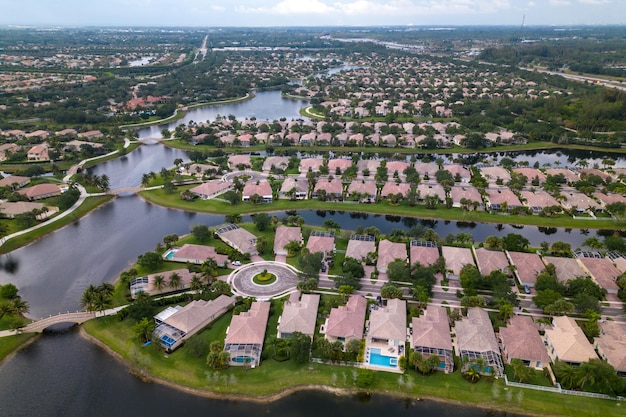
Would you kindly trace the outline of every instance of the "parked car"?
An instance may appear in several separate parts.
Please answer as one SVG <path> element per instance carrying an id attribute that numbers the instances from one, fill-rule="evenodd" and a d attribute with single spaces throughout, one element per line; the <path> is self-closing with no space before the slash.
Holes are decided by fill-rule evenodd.
<path id="1" fill-rule="evenodd" d="M 525 293 L 526 294 L 530 294 L 531 292 L 531 291 L 528 285 L 524 285 L 523 288 L 523 289 Z"/>
<path id="2" fill-rule="evenodd" d="M 237 261 L 233 261 L 230 263 L 234 266 L 240 266 L 242 265 L 241 261 L 235 260 Z"/>

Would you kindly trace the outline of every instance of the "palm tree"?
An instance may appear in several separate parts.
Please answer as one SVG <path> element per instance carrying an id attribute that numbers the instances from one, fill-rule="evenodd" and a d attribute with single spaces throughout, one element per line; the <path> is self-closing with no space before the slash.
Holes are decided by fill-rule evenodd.
<path id="1" fill-rule="evenodd" d="M 191 290 L 196 292 L 201 290 L 203 283 L 199 276 L 198 276 L 194 274 L 190 282 L 190 288 Z"/>
<path id="2" fill-rule="evenodd" d="M 181 277 L 178 273 L 174 272 L 169 276 L 168 286 L 174 289 L 178 289 L 180 287 L 181 283 Z"/>
<path id="3" fill-rule="evenodd" d="M 104 283 L 103 283 L 99 286 L 97 288 L 98 291 L 103 293 L 104 294 L 108 297 L 112 297 L 115 291 L 115 287 L 111 284 L 107 282 L 106 282 Z"/>
<path id="4" fill-rule="evenodd" d="M 95 294 L 92 307 L 93 311 L 97 311 L 102 312 L 108 308 L 111 304 L 111 297 L 106 295 L 105 293 L 101 291 L 97 291 Z"/>
<path id="5" fill-rule="evenodd" d="M 97 292 L 97 288 L 91 283 L 84 292 L 81 297 L 79 305 L 84 308 L 88 311 L 94 311 L 93 305 L 94 307 L 95 297 Z"/>
<path id="6" fill-rule="evenodd" d="M 17 297 L 9 301 L 9 309 L 12 315 L 18 316 L 22 316 L 29 312 L 29 306 L 28 302 L 25 301 L 20 298 L 21 297 Z"/>
<path id="7" fill-rule="evenodd" d="M 153 285 L 156 290 L 160 292 L 164 287 L 165 285 L 165 281 L 163 276 L 161 275 L 155 275 L 153 278 Z"/>

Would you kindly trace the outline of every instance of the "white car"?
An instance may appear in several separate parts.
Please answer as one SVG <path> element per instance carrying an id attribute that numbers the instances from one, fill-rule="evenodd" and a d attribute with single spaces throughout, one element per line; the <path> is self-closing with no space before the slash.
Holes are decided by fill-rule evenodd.
<path id="1" fill-rule="evenodd" d="M 243 264 L 239 261 L 237 260 L 230 263 L 234 266 L 240 266 Z"/>

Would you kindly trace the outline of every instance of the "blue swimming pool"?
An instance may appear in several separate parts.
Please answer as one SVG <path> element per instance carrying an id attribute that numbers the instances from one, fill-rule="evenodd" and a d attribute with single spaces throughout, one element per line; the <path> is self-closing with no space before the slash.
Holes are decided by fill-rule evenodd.
<path id="1" fill-rule="evenodd" d="M 169 260 L 173 258 L 175 253 L 176 253 L 176 250 L 172 249 L 170 249 L 164 256 L 165 258 Z"/>
<path id="2" fill-rule="evenodd" d="M 238 356 L 232 359 L 232 361 L 236 363 L 253 363 L 255 362 L 255 358 L 250 356 Z"/>
<path id="3" fill-rule="evenodd" d="M 369 363 L 372 365 L 387 367 L 393 368 L 397 368 L 397 358 L 393 357 L 385 356 L 381 354 L 381 350 L 377 348 L 369 348 Z"/>

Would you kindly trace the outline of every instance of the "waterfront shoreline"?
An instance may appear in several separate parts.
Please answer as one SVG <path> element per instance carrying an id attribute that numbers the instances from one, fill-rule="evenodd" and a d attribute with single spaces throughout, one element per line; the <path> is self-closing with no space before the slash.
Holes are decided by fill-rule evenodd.
<path id="1" fill-rule="evenodd" d="M 206 398 L 229 401 L 242 401 L 263 404 L 275 402 L 298 392 L 311 391 L 323 392 L 345 397 L 361 393 L 382 395 L 398 399 L 409 399 L 415 401 L 422 401 L 427 400 L 442 403 L 468 407 L 473 407 L 491 411 L 513 412 L 518 415 L 544 417 L 560 417 L 564 415 L 538 413 L 509 406 L 487 403 L 469 403 L 430 396 L 422 396 L 416 397 L 408 395 L 404 395 L 393 392 L 377 390 L 336 388 L 325 385 L 296 385 L 268 395 L 251 395 L 228 393 L 219 393 L 212 391 L 189 387 L 155 376 L 144 369 L 137 367 L 119 353 L 96 337 L 88 333 L 81 325 L 79 331 L 81 337 L 102 349 L 127 368 L 129 372 L 143 381 L 148 383 L 152 382 L 185 393 Z"/>

